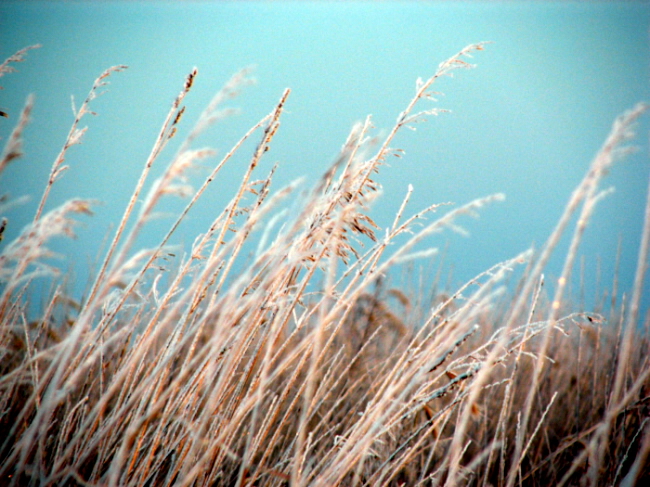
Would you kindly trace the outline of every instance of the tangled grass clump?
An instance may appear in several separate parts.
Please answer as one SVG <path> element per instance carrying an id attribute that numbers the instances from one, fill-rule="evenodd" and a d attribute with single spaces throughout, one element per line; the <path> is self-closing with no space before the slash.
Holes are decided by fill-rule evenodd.
<path id="1" fill-rule="evenodd" d="M 637 326 L 650 229 L 650 216 L 646 220 L 634 292 L 627 308 L 613 309 L 607 320 L 601 313 L 578 310 L 564 296 L 584 228 L 602 194 L 598 184 L 614 161 L 625 153 L 633 124 L 645 109 L 643 104 L 622 115 L 576 190 L 548 241 L 537 252 L 527 251 L 476 276 L 459 289 L 418 299 L 384 285 L 390 268 L 436 252 L 415 250 L 429 235 L 457 227 L 457 219 L 504 197 L 499 194 L 477 199 L 436 218 L 437 204 L 406 218 L 410 188 L 390 228 L 380 229 L 366 210 L 378 193 L 377 173 L 388 156 L 401 153 L 390 146 L 397 132 L 439 111 L 418 107 L 432 96 L 431 86 L 441 77 L 471 66 L 464 60 L 485 45 L 475 43 L 444 62 L 427 81 L 417 80 L 415 95 L 381 143 L 372 144 L 370 119 L 354 126 L 334 164 L 316 181 L 294 218 L 276 211 L 280 202 L 296 191 L 296 184 L 271 192 L 275 166 L 259 178 L 262 160 L 277 133 L 290 91 L 220 160 L 197 191 L 187 184 L 186 171 L 215 152 L 192 147 L 198 134 L 229 111 L 220 107 L 251 81 L 248 71 L 237 73 L 213 99 L 158 179 L 149 183 L 150 171 L 175 133 L 185 111 L 183 103 L 198 74 L 193 69 L 171 107 L 86 296 L 75 302 L 57 285 L 38 319 L 30 322 L 30 290 L 35 280 L 54 273 L 46 262 L 48 241 L 55 235 L 73 235 L 75 213 L 90 213 L 94 202 L 75 199 L 47 212 L 49 191 L 64 171 L 64 157 L 87 130 L 78 126 L 109 76 L 126 66 L 111 67 L 98 78 L 79 110 L 52 170 L 36 214 L 17 239 L 3 244 L 0 260 L 0 478 L 3 485 L 121 486 L 208 485 L 481 485 L 632 485 L 650 477 L 650 374 L 648 330 Z M 179 224 L 245 140 L 257 136 L 259 141 L 233 197 L 171 273 L 159 265 L 169 251 L 167 244 Z M 134 250 L 136 241 L 162 199 L 175 196 L 190 199 L 158 247 Z M 577 211 L 578 218 L 562 275 L 553 291 L 545 291 L 543 268 Z M 20 158 L 22 136 L 34 101 L 30 97 L 2 154 L 0 171 Z M 515 292 L 505 294 L 503 280 L 515 266 L 526 264 L 523 278 Z M 244 265 L 240 256 L 257 229 L 263 230 L 254 256 Z M 0 67 L 1 75 L 26 54 L 23 49 Z M 407 241 L 394 250 L 389 243 L 409 233 Z"/>

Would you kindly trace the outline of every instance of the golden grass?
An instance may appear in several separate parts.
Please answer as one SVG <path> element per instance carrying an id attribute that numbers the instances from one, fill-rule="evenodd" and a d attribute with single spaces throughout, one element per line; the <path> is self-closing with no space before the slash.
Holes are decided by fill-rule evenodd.
<path id="1" fill-rule="evenodd" d="M 401 152 L 390 147 L 396 133 L 438 110 L 419 110 L 437 79 L 469 65 L 464 59 L 484 46 L 475 43 L 441 64 L 430 79 L 416 82 L 416 94 L 383 141 L 373 146 L 370 118 L 353 128 L 337 159 L 303 199 L 300 214 L 290 217 L 278 211 L 278 203 L 295 193 L 296 184 L 271 192 L 274 170 L 260 164 L 278 132 L 290 91 L 220 160 L 197 191 L 187 185 L 185 175 L 196 161 L 213 157 L 213 150 L 192 148 L 198 134 L 225 113 L 220 106 L 251 81 L 248 72 L 239 73 L 218 93 L 145 196 L 149 174 L 182 120 L 183 102 L 198 73 L 193 69 L 169 111 L 87 296 L 77 303 L 57 284 L 41 317 L 28 323 L 30 290 L 34 280 L 52 272 L 43 262 L 52 235 L 73 235 L 75 213 L 91 213 L 93 201 L 75 200 L 46 212 L 49 190 L 62 174 L 65 153 L 84 136 L 79 124 L 108 77 L 125 66 L 110 68 L 98 78 L 80 109 L 54 165 L 35 217 L 16 240 L 3 243 L 0 265 L 2 284 L 0 299 L 0 476 L 3 485 L 150 485 L 315 485 L 632 485 L 650 477 L 650 375 L 648 330 L 637 325 L 650 229 L 650 215 L 646 220 L 634 292 L 630 302 L 612 311 L 610 319 L 575 308 L 564 298 L 582 235 L 597 202 L 604 196 L 598 185 L 612 163 L 625 152 L 633 123 L 646 108 L 642 104 L 620 117 L 544 246 L 494 266 L 456 290 L 437 293 L 429 300 L 387 287 L 385 276 L 392 267 L 435 252 L 414 250 L 430 234 L 457 227 L 456 219 L 504 197 L 498 194 L 479 199 L 434 218 L 438 204 L 405 218 L 410 189 L 391 227 L 379 230 L 366 208 L 377 195 L 376 175 L 387 157 Z M 244 140 L 258 136 L 258 143 L 233 198 L 172 271 L 162 269 L 169 237 Z M 133 245 L 162 199 L 181 196 L 190 200 L 157 248 L 136 250 Z M 547 292 L 542 270 L 576 211 L 578 219 L 559 283 Z M 0 169 L 20 158 L 22 134 L 34 102 L 30 97 L 2 154 Z M 243 266 L 240 254 L 255 230 L 263 230 L 253 259 Z M 503 281 L 517 265 L 525 268 L 516 290 L 508 292 Z M 388 243 L 406 232 L 412 236 L 394 251 Z M 0 67 L 2 74 L 27 52 L 20 51 Z"/>

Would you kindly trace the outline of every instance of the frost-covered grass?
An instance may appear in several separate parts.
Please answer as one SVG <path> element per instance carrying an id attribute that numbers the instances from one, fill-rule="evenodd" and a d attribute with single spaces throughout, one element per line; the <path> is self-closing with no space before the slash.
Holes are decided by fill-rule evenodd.
<path id="1" fill-rule="evenodd" d="M 376 179 L 385 159 L 402 153 L 391 146 L 396 133 L 438 112 L 428 107 L 437 78 L 470 66 L 465 59 L 485 46 L 475 43 L 441 64 L 430 79 L 416 81 L 416 94 L 384 139 L 375 140 L 369 119 L 353 128 L 333 166 L 311 183 L 307 196 L 296 196 L 296 185 L 272 189 L 273 168 L 266 166 L 265 153 L 281 133 L 280 122 L 290 91 L 219 161 L 211 149 L 194 147 L 195 138 L 212 122 L 230 113 L 221 107 L 252 80 L 246 70 L 235 75 L 213 99 L 158 179 L 149 182 L 151 169 L 182 122 L 183 102 L 198 73 L 188 75 L 164 122 L 127 207 L 108 244 L 86 295 L 79 302 L 66 295 L 66 276 L 58 275 L 48 262 L 50 238 L 73 235 L 76 213 L 91 214 L 94 201 L 75 199 L 51 210 L 48 205 L 49 190 L 64 173 L 66 152 L 83 138 L 82 120 L 107 79 L 125 66 L 111 67 L 99 77 L 75 115 L 74 123 L 54 163 L 35 217 L 16 240 L 2 243 L 0 261 L 0 476 L 2 485 L 319 485 L 634 485 L 650 475 L 650 390 L 649 335 L 638 317 L 650 224 L 646 221 L 633 297 L 606 315 L 579 309 L 565 297 L 577 249 L 596 203 L 603 195 L 598 185 L 613 162 L 625 153 L 632 125 L 645 109 L 642 104 L 619 117 L 546 243 L 489 269 L 459 288 L 415 296 L 389 286 L 388 270 L 436 252 L 419 250 L 429 234 L 459 229 L 457 219 L 503 197 L 497 193 L 453 209 L 436 204 L 411 214 L 408 191 L 391 227 L 380 229 L 367 213 L 368 204 L 378 195 Z M 169 265 L 169 238 L 220 170 L 249 137 L 259 141 L 228 204 L 185 254 Z M 157 248 L 139 249 L 135 245 L 162 199 L 184 197 L 188 203 Z M 572 241 L 559 282 L 545 283 L 543 271 L 553 249 L 575 220 Z M 22 136 L 34 101 L 30 97 L 3 152 L 0 167 L 20 163 Z M 55 284 L 40 316 L 31 322 L 33 285 L 47 278 Z M 197 190 L 188 184 L 187 172 L 199 161 L 213 161 L 213 171 Z M 507 291 L 503 281 L 517 265 L 524 275 L 515 290 Z M 290 216 L 279 209 L 288 198 L 301 198 L 300 214 Z M 23 49 L 0 67 L 3 75 L 28 52 Z M 241 256 L 250 243 L 257 251 L 251 259 Z M 389 246 L 400 235 L 402 244 Z"/>

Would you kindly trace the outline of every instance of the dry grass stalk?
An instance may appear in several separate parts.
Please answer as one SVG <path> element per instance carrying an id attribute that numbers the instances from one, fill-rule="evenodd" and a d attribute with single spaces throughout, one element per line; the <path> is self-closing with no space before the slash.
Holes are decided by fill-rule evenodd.
<path id="1" fill-rule="evenodd" d="M 4 344 L 0 352 L 0 476 L 7 485 L 474 485 L 633 484 L 650 475 L 647 467 L 650 366 L 644 353 L 650 339 L 636 327 L 650 230 L 647 218 L 630 312 L 622 306 L 611 310 L 609 322 L 598 314 L 575 310 L 564 297 L 584 228 L 602 195 L 597 186 L 630 135 L 631 123 L 644 111 L 641 105 L 621 119 L 570 201 L 554 232 L 536 256 L 531 250 L 490 268 L 454 291 L 433 294 L 431 301 L 385 285 L 391 267 L 437 252 L 416 250 L 428 237 L 444 230 L 463 231 L 457 221 L 504 197 L 492 195 L 456 208 L 418 228 L 419 223 L 442 208 L 438 204 L 406 217 L 410 187 L 391 226 L 382 232 L 366 210 L 378 193 L 377 175 L 387 156 L 402 153 L 389 147 L 398 131 L 442 110 L 415 107 L 435 94 L 429 90 L 438 78 L 470 66 L 462 59 L 485 45 L 476 43 L 444 62 L 428 81 L 417 80 L 415 95 L 382 142 L 371 136 L 371 118 L 354 126 L 336 161 L 305 195 L 295 216 L 277 210 L 282 201 L 296 192 L 298 182 L 272 192 L 275 167 L 265 168 L 265 156 L 275 136 L 281 136 L 280 121 L 290 91 L 219 160 L 197 191 L 189 185 L 187 174 L 197 160 L 212 157 L 213 149 L 192 147 L 204 128 L 236 111 L 223 105 L 252 82 L 248 69 L 236 74 L 213 99 L 156 182 L 147 178 L 184 115 L 183 101 L 197 77 L 193 69 L 168 113 L 86 299 L 79 304 L 66 297 L 58 278 L 43 315 L 30 324 L 32 281 L 58 271 L 44 264 L 49 239 L 56 234 L 72 235 L 75 213 L 90 213 L 91 202 L 76 200 L 45 213 L 50 187 L 62 173 L 64 156 L 86 131 L 77 126 L 108 75 L 124 67 L 111 68 L 98 78 L 78 113 L 53 168 L 35 218 L 15 241 L 6 243 L 0 257 L 0 331 Z M 259 128 L 261 137 L 231 201 L 168 272 L 169 239 L 222 168 Z M 156 248 L 134 250 L 133 246 L 163 198 L 171 196 L 191 198 Z M 560 282 L 550 298 L 544 292 L 543 268 L 580 203 L 582 209 Z M 1 169 L 21 156 L 21 137 L 33 103 L 30 98 L 3 153 Z M 502 284 L 516 266 L 528 263 L 523 279 L 513 292 Z M 263 231 L 251 262 L 242 263 L 242 251 L 258 229 Z M 388 256 L 391 241 L 407 232 L 413 235 Z M 138 215 L 133 211 L 148 182 L 150 188 Z"/>

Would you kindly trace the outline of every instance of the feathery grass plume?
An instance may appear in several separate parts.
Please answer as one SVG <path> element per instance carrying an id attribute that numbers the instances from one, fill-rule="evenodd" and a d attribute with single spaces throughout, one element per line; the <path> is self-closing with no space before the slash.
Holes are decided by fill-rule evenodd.
<path id="1" fill-rule="evenodd" d="M 429 239 L 446 230 L 464 233 L 461 220 L 504 198 L 500 193 L 477 199 L 438 215 L 450 203 L 434 204 L 407 216 L 410 186 L 391 225 L 382 230 L 367 209 L 379 193 L 379 171 L 388 156 L 404 153 L 390 146 L 397 132 L 443 110 L 418 107 L 422 100 L 434 100 L 433 82 L 469 65 L 464 59 L 485 45 L 475 43 L 443 63 L 427 81 L 417 80 L 415 95 L 383 140 L 373 135 L 370 117 L 353 126 L 334 163 L 287 210 L 279 205 L 299 192 L 300 181 L 274 191 L 277 164 L 265 164 L 274 137 L 283 137 L 280 122 L 291 91 L 286 89 L 263 117 L 216 161 L 205 181 L 195 191 L 187 175 L 196 162 L 214 157 L 215 149 L 194 146 L 202 130 L 236 112 L 226 104 L 253 82 L 247 69 L 235 75 L 217 93 L 143 198 L 150 171 L 187 115 L 183 103 L 198 73 L 192 69 L 168 112 L 86 298 L 79 303 L 65 295 L 64 277 L 57 276 L 44 310 L 32 322 L 34 281 L 43 274 L 57 271 L 45 261 L 50 237 L 73 235 L 75 213 L 89 213 L 91 201 L 73 200 L 52 211 L 39 213 L 14 242 L 6 243 L 0 256 L 0 334 L 0 483 L 10 485 L 232 485 L 478 485 L 635 484 L 650 476 L 647 465 L 650 368 L 646 355 L 650 338 L 636 326 L 650 224 L 646 221 L 633 297 L 609 312 L 587 312 L 565 297 L 582 232 L 602 194 L 599 183 L 626 140 L 641 107 L 623 117 L 570 200 L 547 244 L 536 253 L 529 249 L 478 274 L 457 289 L 440 287 L 439 276 L 432 278 L 433 294 L 418 296 L 390 284 L 390 268 L 436 253 Z M 169 248 L 169 239 L 222 169 L 251 137 L 260 137 L 227 204 L 184 253 Z M 148 249 L 136 248 L 137 237 L 156 214 L 159 203 L 169 195 L 190 198 L 159 243 Z M 557 242 L 581 204 L 582 208 L 559 286 L 547 291 L 543 271 Z M 77 125 L 111 69 L 99 78 L 78 113 L 47 187 L 61 174 L 64 152 L 84 134 Z M 17 154 L 29 111 L 25 109 L 6 154 Z M 506 286 L 518 265 L 526 267 L 518 286 Z M 242 253 L 252 243 L 257 249 L 246 263 Z M 394 239 L 408 233 L 406 242 L 391 250 Z"/>
<path id="2" fill-rule="evenodd" d="M 106 70 L 95 80 L 91 89 L 78 111 L 76 109 L 74 102 L 74 98 L 72 98 L 72 108 L 74 119 L 67 137 L 61 150 L 57 156 L 52 166 L 48 181 L 34 217 L 34 222 L 38 221 L 41 216 L 48 198 L 51 189 L 55 181 L 62 176 L 63 172 L 68 169 L 68 166 L 62 165 L 69 148 L 80 143 L 88 127 L 78 128 L 80 122 L 84 115 L 88 113 L 95 115 L 97 114 L 89 109 L 89 103 L 104 92 L 97 91 L 108 84 L 106 80 L 112 73 L 122 71 L 128 67 L 123 65 L 117 65 Z"/>
<path id="3" fill-rule="evenodd" d="M 23 133 L 30 120 L 30 116 L 34 103 L 34 96 L 30 94 L 27 99 L 21 112 L 17 123 L 6 142 L 0 155 L 0 178 L 9 163 L 23 156 Z M 0 66 L 0 78 L 7 73 L 15 72 L 17 70 L 9 64 L 24 61 L 25 55 L 29 50 L 41 47 L 40 45 L 33 45 L 20 50 L 5 60 Z M 12 201 L 9 194 L 0 194 L 0 213 L 4 213 L 12 206 L 24 203 L 26 201 L 26 197 L 16 199 Z M 0 241 L 2 241 L 9 220 L 3 216 L 0 234 Z M 0 115 L 9 119 L 9 114 L 0 110 Z"/>
<path id="4" fill-rule="evenodd" d="M 8 73 L 16 72 L 18 70 L 12 66 L 11 67 L 11 63 L 23 62 L 28 51 L 42 47 L 40 44 L 34 44 L 36 45 L 29 46 L 19 50 L 4 61 L 0 66 L 0 77 L 1 77 Z M 7 113 L 2 116 L 8 117 Z M 1 85 L 0 89 L 2 89 Z"/>
<path id="5" fill-rule="evenodd" d="M 34 222 L 26 226 L 19 236 L 13 241 L 7 244 L 0 255 L 0 282 L 5 283 L 4 290 L 0 298 L 0 318 L 4 318 L 7 307 L 16 289 L 21 285 L 29 282 L 38 277 L 58 272 L 54 268 L 41 260 L 55 256 L 45 245 L 52 237 L 61 235 L 70 238 L 75 236 L 73 229 L 77 222 L 70 217 L 72 213 L 92 215 L 91 209 L 92 201 L 75 199 L 67 202 L 60 207 L 46 214 L 41 221 Z M 30 267 L 34 267 L 29 273 L 25 273 Z"/>
<path id="6" fill-rule="evenodd" d="M 34 104 L 34 96 L 29 94 L 24 107 L 20 114 L 19 121 L 10 135 L 6 143 L 0 156 L 0 176 L 9 163 L 16 159 L 20 158 L 23 154 L 22 149 L 22 139 L 23 133 L 30 119 L 30 115 Z"/>

